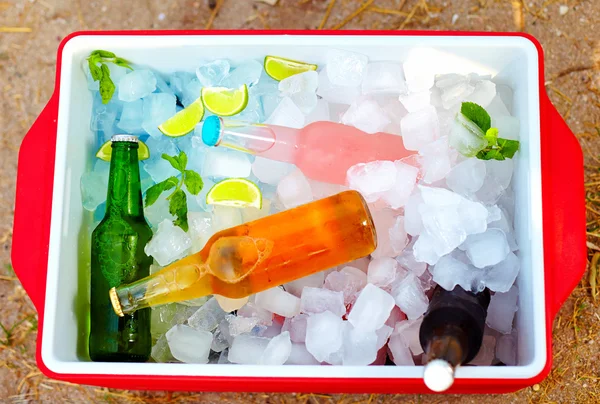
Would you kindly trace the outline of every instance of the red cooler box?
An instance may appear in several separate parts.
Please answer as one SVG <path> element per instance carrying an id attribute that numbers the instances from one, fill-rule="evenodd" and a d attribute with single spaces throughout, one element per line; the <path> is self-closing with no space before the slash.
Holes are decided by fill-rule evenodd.
<path id="1" fill-rule="evenodd" d="M 125 389 L 166 389 L 173 390 L 374 393 L 428 393 L 422 378 L 424 367 L 386 366 L 255 366 L 223 364 L 95 363 L 86 358 L 87 311 L 89 306 L 89 226 L 92 215 L 82 209 L 79 183 L 81 175 L 93 165 L 94 137 L 89 128 L 92 100 L 81 63 L 94 49 L 107 49 L 138 64 L 151 66 L 159 71 L 194 70 L 204 59 L 225 58 L 235 61 L 251 58 L 261 60 L 266 54 L 323 64 L 327 48 L 340 48 L 367 54 L 371 60 L 404 61 L 412 52 L 427 49 L 439 73 L 469 73 L 492 74 L 495 82 L 509 85 L 514 91 L 513 109 L 520 122 L 521 149 L 516 158 L 513 185 L 516 200 L 515 229 L 520 248 L 521 269 L 517 282 L 520 292 L 516 324 L 518 331 L 518 366 L 460 367 L 450 393 L 494 393 L 514 391 L 542 380 L 550 372 L 552 357 L 552 322 L 561 305 L 580 280 L 586 267 L 585 217 L 582 152 L 578 142 L 549 100 L 545 91 L 542 47 L 534 38 L 524 34 L 347 31 L 319 32 L 140 31 L 136 32 L 84 32 L 72 34 L 63 41 L 58 51 L 56 86 L 52 97 L 24 139 L 20 148 L 12 256 L 15 271 L 39 312 L 39 330 L 37 344 L 37 364 L 46 376 L 71 382 Z"/>

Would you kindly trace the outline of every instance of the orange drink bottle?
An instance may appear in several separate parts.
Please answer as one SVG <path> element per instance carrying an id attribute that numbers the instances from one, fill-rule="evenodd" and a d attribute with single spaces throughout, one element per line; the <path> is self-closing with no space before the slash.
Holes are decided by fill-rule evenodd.
<path id="1" fill-rule="evenodd" d="M 341 193 L 247 223 L 221 231 L 213 235 L 201 251 L 178 261 L 143 279 L 111 289 L 110 298 L 116 313 L 120 315 L 131 313 L 143 308 L 216 294 L 231 298 L 241 298 L 368 255 L 376 249 L 376 233 L 366 202 L 357 191 L 346 191 Z"/>

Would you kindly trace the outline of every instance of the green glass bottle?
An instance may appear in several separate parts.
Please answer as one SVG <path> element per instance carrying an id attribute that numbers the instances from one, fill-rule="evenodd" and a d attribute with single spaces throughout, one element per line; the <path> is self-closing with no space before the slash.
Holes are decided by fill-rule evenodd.
<path id="1" fill-rule="evenodd" d="M 144 247 L 152 236 L 151 230 L 144 217 L 138 158 L 138 137 L 127 135 L 117 135 L 112 137 L 112 152 L 105 217 L 92 233 L 91 248 L 91 296 L 89 354 L 92 361 L 143 362 L 148 360 L 151 351 L 150 316 L 149 308 L 121 317 L 115 313 L 107 296 L 110 289 L 124 283 L 129 283 L 148 276 L 152 259 L 145 254 Z"/>

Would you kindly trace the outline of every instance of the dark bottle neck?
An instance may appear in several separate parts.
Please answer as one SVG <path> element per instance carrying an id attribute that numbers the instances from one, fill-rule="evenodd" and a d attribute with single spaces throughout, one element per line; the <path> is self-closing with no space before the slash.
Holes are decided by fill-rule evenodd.
<path id="1" fill-rule="evenodd" d="M 106 215 L 123 215 L 137 217 L 143 217 L 143 210 L 138 157 L 138 144 L 133 142 L 113 142 L 108 187 Z"/>

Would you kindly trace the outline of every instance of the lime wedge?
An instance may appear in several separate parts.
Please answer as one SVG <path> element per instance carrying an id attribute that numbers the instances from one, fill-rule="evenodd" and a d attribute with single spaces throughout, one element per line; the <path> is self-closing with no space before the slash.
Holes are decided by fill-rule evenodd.
<path id="1" fill-rule="evenodd" d="M 204 107 L 201 96 L 191 104 L 158 126 L 158 129 L 167 136 L 172 137 L 180 137 L 186 135 L 194 130 L 195 126 L 201 121 L 204 115 Z"/>
<path id="2" fill-rule="evenodd" d="M 317 65 L 311 64 L 273 56 L 266 56 L 264 60 L 264 68 L 266 73 L 275 80 L 280 81 L 291 76 L 311 70 L 316 71 L 317 69 Z"/>
<path id="3" fill-rule="evenodd" d="M 102 160 L 109 162 L 111 161 L 111 156 L 112 152 L 111 141 L 109 140 L 102 145 L 96 153 L 96 157 Z M 138 160 L 140 161 L 148 159 L 150 156 L 150 152 L 148 146 L 142 141 L 138 139 L 138 146 L 139 144 L 138 153 Z"/>
<path id="4" fill-rule="evenodd" d="M 206 198 L 206 204 L 221 205 L 236 207 L 255 207 L 259 209 L 262 207 L 262 195 L 258 186 L 254 183 L 248 180 L 239 178 L 231 178 L 216 183 L 208 192 Z"/>
<path id="5" fill-rule="evenodd" d="M 231 116 L 239 113 L 248 105 L 248 88 L 245 84 L 237 89 L 231 89 L 223 87 L 204 87 L 201 92 L 203 101 L 206 109 L 218 116 Z"/>

